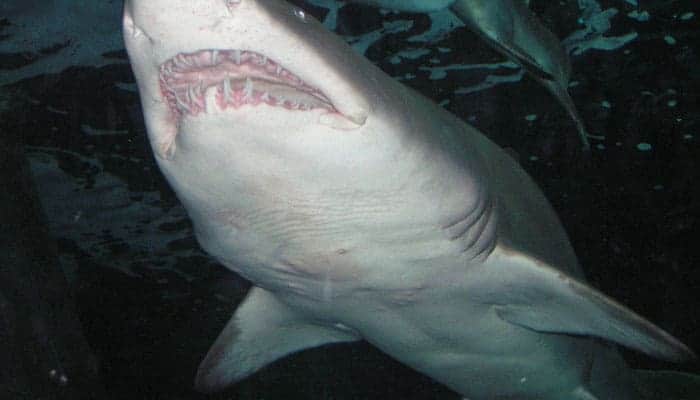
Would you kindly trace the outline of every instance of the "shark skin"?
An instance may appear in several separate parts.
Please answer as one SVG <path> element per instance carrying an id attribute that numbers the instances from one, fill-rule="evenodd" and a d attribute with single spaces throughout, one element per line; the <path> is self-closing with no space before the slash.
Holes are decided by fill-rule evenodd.
<path id="1" fill-rule="evenodd" d="M 617 400 L 650 398 L 644 384 L 617 354 L 617 344 L 663 359 L 680 362 L 695 357 L 691 350 L 656 326 L 587 285 L 561 223 L 540 190 L 512 158 L 477 131 L 420 94 L 392 79 L 301 9 L 279 0 L 126 0 L 124 15 L 124 38 L 141 99 L 148 136 L 160 168 L 190 216 L 200 246 L 224 265 L 254 284 L 202 362 L 194 386 L 205 393 L 221 390 L 276 360 L 301 350 L 331 343 L 365 340 L 399 361 L 427 375 L 468 399 Z"/>
<path id="2" fill-rule="evenodd" d="M 443 1 L 421 0 L 406 1 L 398 0 L 351 0 L 354 2 L 407 12 L 432 12 L 449 8 L 464 22 L 467 27 L 485 40 L 495 49 L 525 69 L 531 76 L 548 90 L 562 105 L 574 123 L 585 151 L 590 148 L 589 137 L 601 139 L 588 133 L 568 90 L 571 72 L 571 65 L 568 56 L 557 37 L 543 25 L 528 7 L 529 2 L 521 0 L 447 0 Z"/>

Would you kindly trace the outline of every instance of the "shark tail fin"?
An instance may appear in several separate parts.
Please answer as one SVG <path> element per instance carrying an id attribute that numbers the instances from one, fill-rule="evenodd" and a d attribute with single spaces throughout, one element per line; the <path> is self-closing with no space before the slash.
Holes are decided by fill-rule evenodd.
<path id="1" fill-rule="evenodd" d="M 691 400 L 700 399 L 700 375 L 696 375 L 677 371 L 657 370 L 634 370 L 638 380 L 643 383 L 649 393 L 649 400 Z"/>

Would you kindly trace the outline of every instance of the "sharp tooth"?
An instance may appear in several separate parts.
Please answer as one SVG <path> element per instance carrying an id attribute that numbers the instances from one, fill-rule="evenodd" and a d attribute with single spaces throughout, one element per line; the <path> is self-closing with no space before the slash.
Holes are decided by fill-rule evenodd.
<path id="1" fill-rule="evenodd" d="M 211 65 L 216 65 L 218 61 L 218 57 L 219 51 L 217 50 L 213 50 L 211 54 Z"/>
<path id="2" fill-rule="evenodd" d="M 161 76 L 163 76 L 165 78 L 172 74 L 172 65 L 171 63 L 167 63 L 162 65 L 161 66 L 160 70 Z"/>
<path id="3" fill-rule="evenodd" d="M 281 66 L 279 65 L 277 65 L 276 69 L 276 73 L 277 75 L 281 75 L 281 74 L 283 70 Z"/>
<path id="4" fill-rule="evenodd" d="M 161 80 L 161 81 L 165 87 L 167 91 L 172 92 L 170 93 L 176 94 L 176 92 L 174 88 L 172 87 L 168 81 L 164 79 L 165 80 Z"/>
<path id="5" fill-rule="evenodd" d="M 270 99 L 269 93 L 264 91 L 260 98 L 261 101 L 267 103 Z"/>
<path id="6" fill-rule="evenodd" d="M 181 54 L 180 54 L 174 59 L 173 66 L 174 64 L 174 69 L 178 72 L 182 72 L 190 70 L 193 66 L 191 62 L 187 60 L 185 56 Z"/>
<path id="7" fill-rule="evenodd" d="M 259 65 L 263 66 L 267 64 L 267 58 L 266 56 L 262 56 L 259 60 Z"/>
<path id="8" fill-rule="evenodd" d="M 188 89 L 188 97 L 189 103 L 194 104 L 196 104 L 198 99 L 195 90 L 196 90 L 194 86 L 190 86 Z"/>
<path id="9" fill-rule="evenodd" d="M 206 109 L 206 90 L 204 86 L 204 82 L 200 81 L 197 87 L 195 92 L 197 96 L 197 103 L 202 109 Z"/>
<path id="10" fill-rule="evenodd" d="M 178 58 L 173 59 L 174 68 L 178 69 L 176 70 L 181 70 L 185 68 L 187 66 L 183 64 L 183 62 Z"/>
<path id="11" fill-rule="evenodd" d="M 184 110 L 184 111 L 188 113 L 192 113 L 192 110 L 190 106 L 185 102 L 181 100 L 177 95 L 176 93 L 175 97 L 178 108 L 182 111 Z"/>
<path id="12" fill-rule="evenodd" d="M 225 103 L 227 103 L 227 104 L 231 101 L 232 93 L 230 78 L 226 78 L 224 81 L 224 85 L 223 90 Z"/>
<path id="13" fill-rule="evenodd" d="M 191 62 L 188 60 L 186 56 L 182 54 L 178 54 L 177 58 L 175 59 L 186 66 L 192 66 Z"/>
<path id="14" fill-rule="evenodd" d="M 234 62 L 238 65 L 240 65 L 241 61 L 241 51 L 239 50 L 234 50 L 233 52 Z"/>
<path id="15" fill-rule="evenodd" d="M 253 94 L 253 83 L 250 77 L 249 76 L 246 80 L 244 88 L 244 99 L 247 100 L 251 99 Z"/>

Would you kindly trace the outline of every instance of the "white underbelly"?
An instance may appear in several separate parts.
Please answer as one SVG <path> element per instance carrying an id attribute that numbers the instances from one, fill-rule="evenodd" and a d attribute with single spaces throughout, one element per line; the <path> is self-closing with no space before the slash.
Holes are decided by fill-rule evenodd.
<path id="1" fill-rule="evenodd" d="M 370 301 L 362 307 L 356 300 L 341 313 L 352 318 L 343 322 L 357 330 L 371 343 L 394 358 L 444 384 L 470 400 L 491 400 L 495 398 L 507 398 L 547 400 L 560 398 L 561 394 L 571 392 L 582 382 L 589 363 L 591 347 L 589 340 L 560 335 L 542 334 L 512 325 L 502 320 L 487 305 L 460 303 L 460 299 L 449 300 L 450 294 L 444 292 L 431 298 L 430 302 L 407 304 L 399 307 Z M 361 309 L 367 312 L 363 314 L 346 311 Z"/>

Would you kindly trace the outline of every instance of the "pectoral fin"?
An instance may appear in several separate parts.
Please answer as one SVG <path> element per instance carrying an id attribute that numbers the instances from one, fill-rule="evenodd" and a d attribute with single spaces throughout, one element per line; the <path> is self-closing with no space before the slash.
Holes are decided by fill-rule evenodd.
<path id="1" fill-rule="evenodd" d="M 248 376 L 268 364 L 287 355 L 301 350 L 315 347 L 330 343 L 345 342 L 359 340 L 358 336 L 351 330 L 318 324 L 304 318 L 277 300 L 273 294 L 255 286 L 250 291 L 209 351 L 198 370 L 195 382 L 196 390 L 204 392 L 215 392 Z"/>
<path id="2" fill-rule="evenodd" d="M 494 283 L 501 288 L 496 298 L 492 290 L 494 306 L 498 316 L 509 323 L 540 332 L 595 336 L 637 350 L 657 358 L 673 361 L 682 361 L 696 357 L 690 349 L 660 328 L 600 292 L 546 264 L 521 253 L 501 251 L 488 261 L 489 270 L 486 279 L 493 281 L 482 285 L 494 287 Z"/>
<path id="3" fill-rule="evenodd" d="M 450 8 L 465 24 L 469 28 L 484 39 L 498 51 L 510 59 L 516 62 L 537 78 L 543 80 L 555 80 L 554 76 L 534 57 L 526 50 L 517 45 L 515 41 L 515 18 L 523 18 L 513 9 L 514 5 L 508 1 L 486 1 L 458 0 Z"/>
<path id="4" fill-rule="evenodd" d="M 555 81 L 556 79 L 550 72 L 526 51 L 513 43 L 501 43 L 489 40 L 490 44 L 498 51 L 524 68 L 526 71 L 537 79 L 543 81 Z"/>

